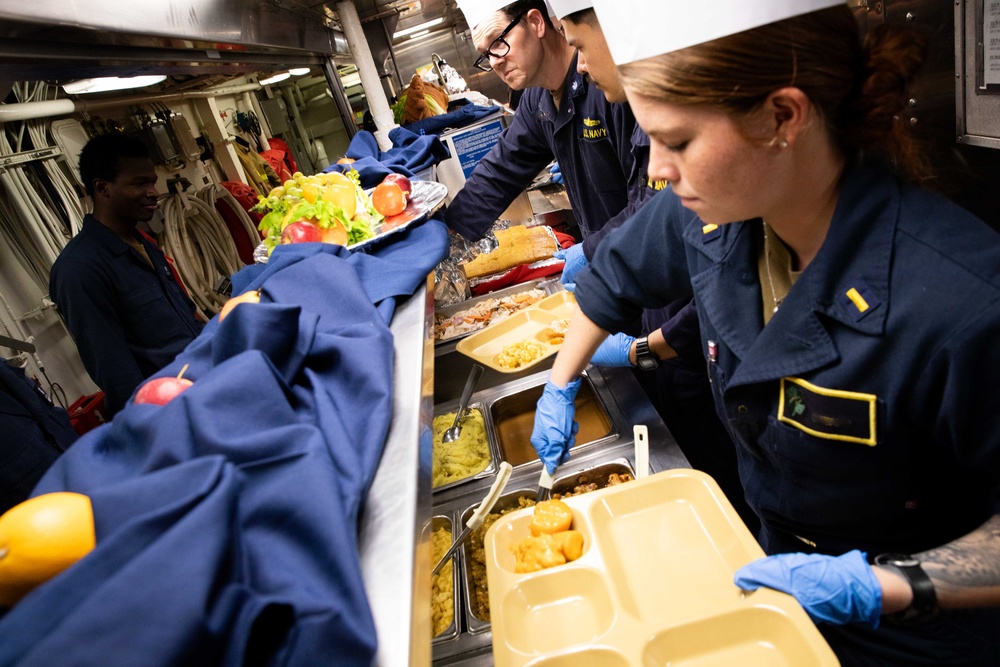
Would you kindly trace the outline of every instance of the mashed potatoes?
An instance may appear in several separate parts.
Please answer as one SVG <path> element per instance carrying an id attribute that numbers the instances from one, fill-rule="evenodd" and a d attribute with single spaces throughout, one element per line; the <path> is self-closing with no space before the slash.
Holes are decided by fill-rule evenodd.
<path id="1" fill-rule="evenodd" d="M 452 559 L 448 559 L 437 574 L 432 576 L 432 636 L 437 636 L 446 630 L 452 623 L 454 616 L 454 602 L 453 585 L 454 581 Z M 450 547 L 452 542 L 452 532 L 446 528 L 439 528 L 432 533 L 432 563 L 437 563 Z"/>
<path id="2" fill-rule="evenodd" d="M 470 477 L 484 470 L 490 463 L 491 459 L 483 415 L 479 410 L 471 408 L 461 423 L 461 435 L 456 441 L 449 443 L 442 443 L 443 433 L 454 424 L 455 412 L 435 417 L 433 421 L 433 434 L 434 438 L 432 464 L 432 486 L 435 488 Z"/>

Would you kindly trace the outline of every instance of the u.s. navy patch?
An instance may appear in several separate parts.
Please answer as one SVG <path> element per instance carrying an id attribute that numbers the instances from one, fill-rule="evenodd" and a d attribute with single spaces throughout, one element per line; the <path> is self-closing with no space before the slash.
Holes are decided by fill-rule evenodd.
<path id="1" fill-rule="evenodd" d="M 877 443 L 876 414 L 877 396 L 870 394 L 823 388 L 798 378 L 787 377 L 781 379 L 778 420 L 819 438 L 859 443 L 874 447 Z"/>
<path id="2" fill-rule="evenodd" d="M 583 128 L 581 138 L 589 141 L 604 139 L 608 137 L 608 131 L 602 119 L 598 118 L 585 117 L 583 120 Z"/>

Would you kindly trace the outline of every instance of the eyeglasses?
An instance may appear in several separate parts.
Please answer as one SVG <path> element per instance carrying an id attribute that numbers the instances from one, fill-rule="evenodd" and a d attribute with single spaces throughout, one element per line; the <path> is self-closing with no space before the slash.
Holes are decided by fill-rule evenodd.
<path id="1" fill-rule="evenodd" d="M 504 38 L 509 34 L 511 30 L 517 26 L 527 12 L 522 12 L 503 30 L 497 38 L 493 40 L 486 51 L 473 63 L 476 68 L 486 72 L 492 71 L 491 57 L 498 58 L 503 58 L 510 52 L 510 45 Z"/>

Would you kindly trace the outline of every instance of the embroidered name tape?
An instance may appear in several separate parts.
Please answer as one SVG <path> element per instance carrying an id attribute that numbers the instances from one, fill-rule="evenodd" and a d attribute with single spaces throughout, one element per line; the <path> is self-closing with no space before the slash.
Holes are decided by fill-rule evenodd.
<path id="1" fill-rule="evenodd" d="M 781 379 L 778 413 L 779 420 L 814 436 L 825 439 L 852 442 L 873 446 L 877 445 L 876 413 L 877 397 L 871 394 L 824 388 L 817 386 L 799 378 L 786 377 Z"/>

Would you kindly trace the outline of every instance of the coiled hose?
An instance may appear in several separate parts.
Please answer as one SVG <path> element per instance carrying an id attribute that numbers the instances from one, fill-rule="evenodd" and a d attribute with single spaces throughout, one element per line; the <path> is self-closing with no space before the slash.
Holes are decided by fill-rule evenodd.
<path id="1" fill-rule="evenodd" d="M 214 206 L 197 197 L 183 193 L 160 195 L 159 202 L 164 216 L 163 251 L 174 258 L 180 278 L 204 318 L 210 318 L 219 312 L 226 298 L 214 290 L 222 278 L 231 276 L 242 267 L 236 247 L 228 228 Z"/>

